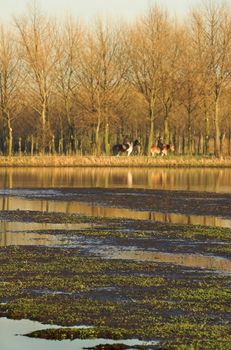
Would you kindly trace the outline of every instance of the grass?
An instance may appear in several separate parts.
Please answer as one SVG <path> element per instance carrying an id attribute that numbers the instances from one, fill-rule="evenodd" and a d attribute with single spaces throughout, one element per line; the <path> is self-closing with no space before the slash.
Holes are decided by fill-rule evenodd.
<path id="1" fill-rule="evenodd" d="M 177 156 L 169 155 L 168 157 L 134 156 L 128 157 L 123 156 L 119 157 L 111 156 L 81 156 L 77 155 L 73 156 L 57 155 L 44 155 L 28 156 L 14 156 L 10 157 L 0 156 L 0 167 L 231 167 L 231 157 L 217 158 L 212 156 L 210 157 L 197 156 L 193 157 L 187 156 Z"/>

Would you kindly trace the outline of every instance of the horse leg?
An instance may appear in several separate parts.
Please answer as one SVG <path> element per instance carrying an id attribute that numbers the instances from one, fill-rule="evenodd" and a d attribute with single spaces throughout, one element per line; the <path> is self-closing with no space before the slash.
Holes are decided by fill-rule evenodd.
<path id="1" fill-rule="evenodd" d="M 127 150 L 127 156 L 130 156 L 131 152 L 132 154 L 133 148 L 131 145 Z"/>

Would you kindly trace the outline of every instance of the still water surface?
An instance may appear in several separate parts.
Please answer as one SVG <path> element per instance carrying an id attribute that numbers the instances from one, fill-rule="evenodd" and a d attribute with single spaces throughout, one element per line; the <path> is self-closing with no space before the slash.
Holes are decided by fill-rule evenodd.
<path id="1" fill-rule="evenodd" d="M 22 336 L 23 334 L 27 334 L 34 331 L 50 328 L 61 328 L 57 326 L 45 325 L 38 322 L 27 320 L 12 320 L 5 318 L 0 318 L 0 328 L 1 350 L 21 350 L 25 349 L 38 350 L 80 350 L 89 347 L 93 347 L 99 344 L 110 344 L 121 343 L 132 346 L 133 345 L 148 345 L 153 346 L 159 343 L 156 341 L 146 343 L 137 339 L 123 340 L 99 339 L 77 339 L 72 341 L 68 340 L 56 341 L 51 341 L 40 339 L 35 339 Z"/>
<path id="2" fill-rule="evenodd" d="M 115 259 L 120 259 L 140 261 L 153 261 L 157 262 L 168 263 L 195 268 L 214 270 L 221 273 L 227 272 L 229 276 L 231 273 L 231 261 L 225 258 L 218 257 L 214 256 L 195 254 L 173 254 L 162 252 L 158 252 L 133 250 L 123 250 L 115 248 L 108 253 L 108 257 Z"/>
<path id="3" fill-rule="evenodd" d="M 63 168 L 0 168 L 0 188 L 37 188 L 84 187 L 122 188 L 140 188 L 153 189 L 176 190 L 203 191 L 221 193 L 231 193 L 231 169 L 208 169 L 210 168 L 202 169 L 194 169 L 142 168 Z"/>

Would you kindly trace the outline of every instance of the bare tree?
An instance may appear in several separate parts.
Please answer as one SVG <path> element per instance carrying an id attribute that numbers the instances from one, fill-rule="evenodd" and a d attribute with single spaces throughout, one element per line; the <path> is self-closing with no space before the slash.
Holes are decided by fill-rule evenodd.
<path id="1" fill-rule="evenodd" d="M 178 30 L 177 25 L 173 26 L 169 24 L 166 24 L 163 46 L 162 51 L 162 58 L 160 62 L 160 67 L 159 80 L 160 88 L 158 96 L 163 110 L 164 120 L 164 139 L 166 143 L 170 143 L 169 119 L 172 108 L 177 96 L 179 92 L 178 88 L 177 81 L 179 74 L 180 66 L 179 68 L 180 48 L 180 44 L 182 37 L 180 41 L 181 32 Z"/>
<path id="2" fill-rule="evenodd" d="M 181 46 L 180 52 L 178 64 L 179 64 L 178 77 L 177 101 L 183 108 L 185 123 L 185 127 L 187 131 L 188 150 L 189 154 L 192 154 L 193 138 L 193 132 L 195 132 L 196 118 L 201 100 L 201 93 L 200 89 L 201 87 L 199 83 L 200 75 L 198 71 L 198 61 L 196 57 L 195 53 L 193 49 L 192 40 L 190 35 L 186 28 L 182 28 L 180 35 L 181 41 L 180 48 Z M 203 130 L 201 121 L 200 124 L 200 129 Z"/>
<path id="3" fill-rule="evenodd" d="M 1 26 L 0 29 L 0 112 L 3 124 L 3 152 L 11 157 L 13 144 L 12 131 L 12 123 L 15 117 L 18 115 L 21 104 L 19 96 L 20 94 L 20 88 L 22 88 L 23 80 L 20 68 L 21 66 L 16 43 L 12 34 L 8 32 Z"/>
<path id="4" fill-rule="evenodd" d="M 26 66 L 28 78 L 28 92 L 30 92 L 30 98 L 33 104 L 33 108 L 39 113 L 41 130 L 40 132 L 41 138 L 40 148 L 42 153 L 44 153 L 49 137 L 49 113 L 48 115 L 49 100 L 53 87 L 54 87 L 55 75 L 54 67 L 58 60 L 59 53 L 56 46 L 57 41 L 56 36 L 57 32 L 55 22 L 43 15 L 35 5 L 29 12 L 28 15 L 20 18 L 13 18 L 20 36 L 21 52 L 22 57 Z"/>
<path id="5" fill-rule="evenodd" d="M 148 150 L 151 146 L 153 144 L 155 132 L 155 123 L 158 97 L 160 92 L 160 73 L 165 52 L 165 40 L 169 33 L 169 26 L 166 12 L 156 6 L 150 8 L 147 14 L 139 19 L 132 28 L 127 46 L 128 50 L 129 59 L 131 67 L 129 80 L 145 98 L 149 109 L 149 127 Z"/>
<path id="6" fill-rule="evenodd" d="M 61 100 L 64 107 L 64 111 L 66 128 L 66 148 L 68 153 L 75 152 L 76 150 L 76 140 L 75 115 L 76 105 L 78 105 L 78 95 L 80 82 L 78 78 L 83 44 L 84 40 L 84 35 L 83 26 L 69 17 L 66 20 L 60 34 L 60 40 L 58 44 L 58 48 L 60 53 L 56 67 L 57 77 L 57 84 L 56 86 L 58 95 Z M 62 135 L 63 131 L 61 131 Z"/>
<path id="7" fill-rule="evenodd" d="M 222 94 L 230 82 L 231 60 L 231 23 L 230 10 L 224 3 L 220 3 L 213 1 L 208 1 L 205 5 L 202 10 L 193 11 L 193 17 L 192 19 L 196 34 L 196 44 L 198 48 L 198 51 L 203 59 L 200 66 L 203 76 L 207 76 L 206 80 L 209 84 L 205 87 L 212 92 L 213 108 L 213 119 L 215 134 L 215 155 L 220 157 L 220 103 Z"/>
<path id="8" fill-rule="evenodd" d="M 108 22 L 104 22 L 99 18 L 96 23 L 94 28 L 88 32 L 87 39 L 82 62 L 81 76 L 82 92 L 86 102 L 85 104 L 94 117 L 96 115 L 95 134 L 95 140 L 97 152 L 99 155 L 102 139 L 100 141 L 100 131 L 104 126 L 104 149 L 107 155 L 110 151 L 109 138 L 109 127 L 111 111 L 114 105 L 118 104 L 123 95 L 123 91 L 124 79 L 127 67 L 124 57 L 124 53 L 123 49 L 121 31 L 119 25 L 117 28 L 112 25 L 110 27 Z"/>

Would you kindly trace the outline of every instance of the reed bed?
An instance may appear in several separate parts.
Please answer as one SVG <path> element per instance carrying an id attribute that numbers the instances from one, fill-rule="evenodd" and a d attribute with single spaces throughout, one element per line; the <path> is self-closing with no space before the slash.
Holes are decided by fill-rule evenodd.
<path id="1" fill-rule="evenodd" d="M 197 157 L 179 156 L 159 157 L 135 156 L 128 157 L 124 156 L 117 157 L 113 156 L 83 156 L 75 155 L 77 156 L 40 155 L 35 156 L 16 156 L 8 157 L 0 156 L 0 167 L 231 167 L 231 157 L 220 158 L 210 157 Z"/>

